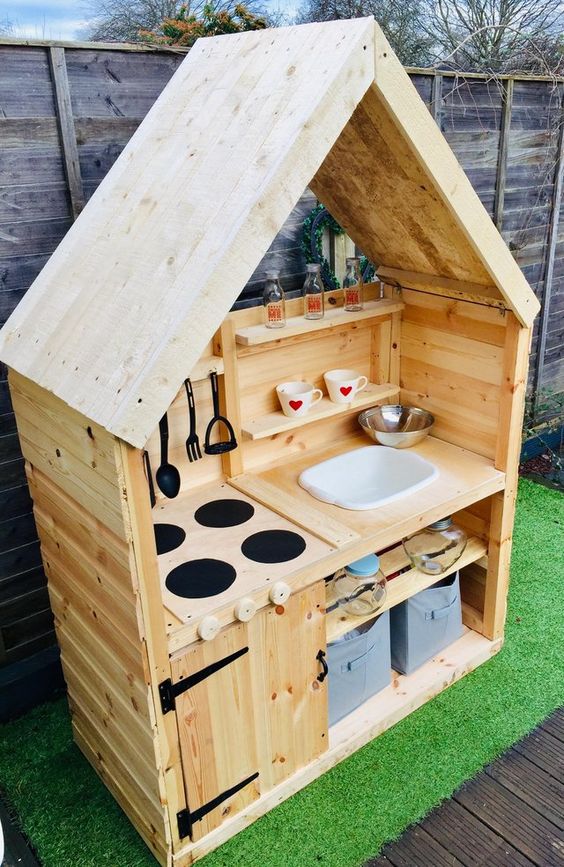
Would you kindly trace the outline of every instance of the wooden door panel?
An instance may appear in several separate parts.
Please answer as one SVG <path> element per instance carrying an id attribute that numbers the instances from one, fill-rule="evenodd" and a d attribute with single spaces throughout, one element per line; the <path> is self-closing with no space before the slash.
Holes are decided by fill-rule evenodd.
<path id="1" fill-rule="evenodd" d="M 212 641 L 195 643 L 181 658 L 171 661 L 172 679 L 174 684 L 211 666 L 218 668 L 175 699 L 184 777 L 189 810 L 192 815 L 257 773 L 256 742 L 252 700 L 250 655 L 248 651 L 247 628 L 245 624 L 235 624 L 224 630 Z M 252 780 L 193 823 L 192 839 L 197 840 L 219 825 L 228 814 L 238 812 L 258 797 L 258 781 Z M 235 654 L 239 654 L 229 663 L 219 667 L 220 662 Z"/>
<path id="2" fill-rule="evenodd" d="M 320 755 L 327 747 L 327 682 L 319 683 L 317 676 L 321 669 L 316 657 L 320 649 L 325 650 L 325 587 L 322 581 L 301 592 L 293 594 L 284 606 L 269 606 L 259 612 L 249 623 L 250 660 L 255 701 L 254 705 L 261 792 L 266 792 Z"/>

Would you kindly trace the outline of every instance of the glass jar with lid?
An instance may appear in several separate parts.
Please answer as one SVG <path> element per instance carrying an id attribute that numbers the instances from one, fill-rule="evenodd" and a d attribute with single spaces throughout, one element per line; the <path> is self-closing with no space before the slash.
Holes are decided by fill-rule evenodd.
<path id="1" fill-rule="evenodd" d="M 380 569 L 379 558 L 374 554 L 369 554 L 337 571 L 331 583 L 335 602 L 349 614 L 361 616 L 376 612 L 381 608 L 385 601 L 387 592 L 386 579 Z"/>
<path id="2" fill-rule="evenodd" d="M 266 271 L 266 277 L 263 295 L 263 304 L 265 312 L 265 325 L 270 328 L 280 328 L 286 326 L 285 299 L 285 294 L 280 283 L 279 276 L 279 271 Z"/>
<path id="3" fill-rule="evenodd" d="M 452 522 L 452 518 L 449 516 L 434 523 L 410 537 L 403 540 L 403 547 L 413 566 L 426 574 L 439 575 L 447 571 L 461 556 L 466 546 L 467 538 L 465 531 Z"/>

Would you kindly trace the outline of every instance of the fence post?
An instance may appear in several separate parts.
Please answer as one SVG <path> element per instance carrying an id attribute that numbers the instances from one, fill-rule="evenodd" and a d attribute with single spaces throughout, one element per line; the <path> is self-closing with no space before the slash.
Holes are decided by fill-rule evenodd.
<path id="1" fill-rule="evenodd" d="M 72 106 L 66 64 L 64 48 L 52 45 L 49 49 L 50 65 L 56 100 L 57 114 L 61 141 L 61 145 L 70 195 L 73 218 L 75 219 L 84 207 L 84 196 Z"/>
<path id="2" fill-rule="evenodd" d="M 514 80 L 511 78 L 506 81 L 503 93 L 499 148 L 493 216 L 494 222 L 498 230 L 502 231 L 507 166 L 508 152 L 508 145 L 513 103 L 513 96 Z"/>

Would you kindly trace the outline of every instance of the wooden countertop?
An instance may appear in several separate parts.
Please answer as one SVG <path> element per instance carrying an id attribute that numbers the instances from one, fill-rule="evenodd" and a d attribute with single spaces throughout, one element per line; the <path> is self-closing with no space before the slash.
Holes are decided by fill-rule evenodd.
<path id="1" fill-rule="evenodd" d="M 351 511 L 318 501 L 298 485 L 298 477 L 302 470 L 322 460 L 368 444 L 362 434 L 315 452 L 309 452 L 297 459 L 255 474 L 245 474 L 229 480 L 229 485 L 281 518 L 286 526 L 301 527 L 319 545 L 313 544 L 306 562 L 289 562 L 276 567 L 276 578 L 286 580 L 295 592 L 331 574 L 342 566 L 368 553 L 384 549 L 435 520 L 465 508 L 471 504 L 503 489 L 505 481 L 504 474 L 495 469 L 491 460 L 431 437 L 412 449 L 434 464 L 439 469 L 439 478 L 422 490 L 377 509 L 364 511 Z M 212 613 L 219 618 L 222 626 L 234 621 L 234 594 L 240 597 L 250 593 L 259 606 L 267 604 L 271 577 L 266 578 L 273 568 L 266 566 L 264 586 L 258 587 L 254 574 L 252 581 L 239 592 L 234 584 L 227 600 L 219 596 L 197 601 L 197 618 Z M 169 650 L 174 653 L 197 638 L 195 618 L 181 619 L 168 610 Z M 156 521 L 174 518 L 179 521 L 182 504 L 180 499 L 165 504 L 155 515 Z M 204 499 L 205 491 L 203 487 L 195 497 Z M 484 553 L 478 547 L 476 557 Z M 193 495 L 188 498 L 192 506 Z"/>

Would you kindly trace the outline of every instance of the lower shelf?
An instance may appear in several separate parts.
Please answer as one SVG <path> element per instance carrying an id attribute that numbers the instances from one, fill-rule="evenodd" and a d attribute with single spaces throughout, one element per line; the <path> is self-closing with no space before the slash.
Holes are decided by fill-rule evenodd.
<path id="1" fill-rule="evenodd" d="M 181 849 L 174 857 L 179 860 L 190 853 L 195 858 L 199 858 L 211 851 L 289 797 L 431 699 L 497 653 L 502 645 L 502 639 L 491 641 L 468 628 L 462 637 L 411 675 L 395 677 L 393 684 L 377 694 L 330 729 L 328 750 L 313 762 L 299 770 L 291 777 L 268 792 L 200 840 Z"/>
<path id="2" fill-rule="evenodd" d="M 438 694 L 498 651 L 501 646 L 501 640 L 492 642 L 467 627 L 463 636 L 409 676 L 396 674 L 390 686 L 376 694 L 329 729 L 329 752 L 342 758 L 368 742 Z"/>
<path id="3" fill-rule="evenodd" d="M 481 559 L 487 552 L 487 544 L 479 538 L 472 537 L 468 540 L 465 550 L 457 562 L 449 569 L 440 575 L 428 575 L 414 568 L 399 575 L 388 582 L 386 602 L 377 613 L 381 613 L 405 600 L 419 592 L 431 586 L 439 580 L 445 578 L 468 565 Z M 333 641 L 341 637 L 350 630 L 358 627 L 375 616 L 374 612 L 361 617 L 348 614 L 341 608 L 337 608 L 327 614 L 326 622 L 327 642 Z M 386 576 L 405 566 L 409 561 L 403 550 L 402 545 L 397 547 L 381 556 L 381 569 Z M 328 606 L 333 601 L 328 595 Z"/>

